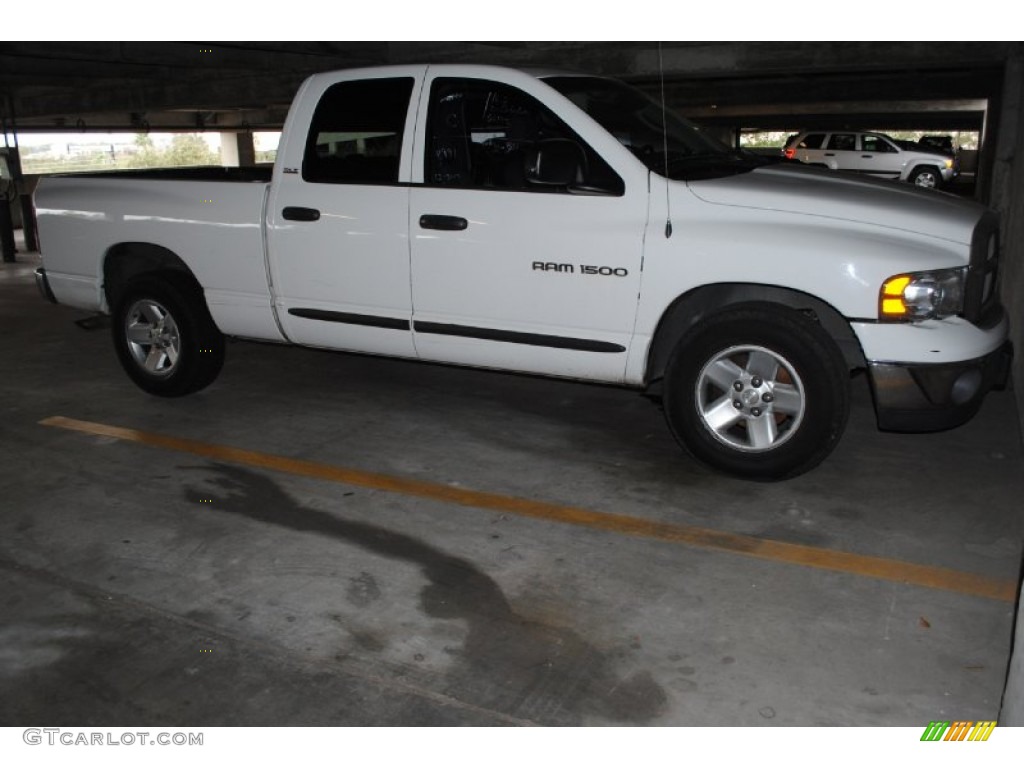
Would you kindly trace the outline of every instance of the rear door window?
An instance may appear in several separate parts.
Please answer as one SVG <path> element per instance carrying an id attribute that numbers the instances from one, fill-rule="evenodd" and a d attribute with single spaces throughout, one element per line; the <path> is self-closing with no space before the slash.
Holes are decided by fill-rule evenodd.
<path id="1" fill-rule="evenodd" d="M 881 137 L 872 135 L 862 135 L 862 147 L 863 151 L 875 153 L 884 153 L 895 152 L 895 148 Z"/>
<path id="2" fill-rule="evenodd" d="M 302 169 L 302 178 L 308 182 L 346 184 L 384 184 L 397 182 L 403 135 L 414 79 L 410 77 L 343 82 L 332 85 L 322 96 L 315 111 L 307 139 Z"/>
<path id="3" fill-rule="evenodd" d="M 827 148 L 831 150 L 846 151 L 854 151 L 856 148 L 856 134 L 850 133 L 833 133 L 830 137 Z"/>

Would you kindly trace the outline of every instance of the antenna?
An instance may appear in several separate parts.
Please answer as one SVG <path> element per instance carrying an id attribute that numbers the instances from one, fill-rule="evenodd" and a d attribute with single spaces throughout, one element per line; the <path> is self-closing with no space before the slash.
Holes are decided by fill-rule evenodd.
<path id="1" fill-rule="evenodd" d="M 658 44 L 658 56 L 660 83 L 660 95 L 662 114 L 663 152 L 666 204 L 666 214 L 665 237 L 670 239 L 672 232 L 668 163 L 667 114 L 665 96 L 665 83 L 662 46 L 661 40 Z"/>

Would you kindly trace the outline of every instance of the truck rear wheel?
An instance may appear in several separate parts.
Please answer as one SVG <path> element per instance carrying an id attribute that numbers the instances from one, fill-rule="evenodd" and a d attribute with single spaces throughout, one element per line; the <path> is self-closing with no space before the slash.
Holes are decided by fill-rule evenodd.
<path id="1" fill-rule="evenodd" d="M 120 295 L 113 312 L 112 328 L 114 345 L 120 362 L 130 378 L 142 389 L 150 394 L 167 397 L 181 396 L 200 390 L 214 381 L 222 367 L 225 355 L 224 337 L 216 327 L 199 291 L 184 277 L 172 274 L 135 279 Z"/>
<path id="2" fill-rule="evenodd" d="M 847 367 L 835 343 L 816 322 L 788 308 L 748 305 L 722 312 L 705 319 L 681 339 L 667 365 L 664 401 L 667 420 L 676 440 L 697 459 L 718 470 L 752 479 L 773 480 L 795 476 L 810 470 L 826 458 L 841 438 L 849 413 L 849 381 Z"/>

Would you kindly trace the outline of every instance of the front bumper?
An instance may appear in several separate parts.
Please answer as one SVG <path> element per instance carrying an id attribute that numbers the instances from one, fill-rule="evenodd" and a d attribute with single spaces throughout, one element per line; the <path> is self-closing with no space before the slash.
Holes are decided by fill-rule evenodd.
<path id="1" fill-rule="evenodd" d="M 925 364 L 869 363 L 868 369 L 875 403 L 878 426 L 883 430 L 910 432 L 923 432 L 947 429 L 963 424 L 975 415 L 989 390 L 1005 388 L 1012 358 L 1012 346 L 1008 341 L 988 355 L 973 360 L 942 364 Z"/>
<path id="2" fill-rule="evenodd" d="M 57 300 L 51 288 L 44 268 L 40 267 L 34 271 L 36 287 L 44 298 L 53 303 L 57 303 Z"/>

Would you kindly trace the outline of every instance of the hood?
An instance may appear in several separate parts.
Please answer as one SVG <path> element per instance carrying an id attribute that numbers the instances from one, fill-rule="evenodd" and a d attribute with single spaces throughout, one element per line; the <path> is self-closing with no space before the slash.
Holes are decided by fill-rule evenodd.
<path id="1" fill-rule="evenodd" d="M 795 164 L 777 164 L 758 168 L 745 174 L 686 183 L 691 192 L 706 203 L 808 215 L 875 225 L 927 235 L 966 245 L 970 244 L 974 227 L 987 209 L 982 205 L 954 196 L 893 181 L 871 179 L 852 174 L 806 167 Z"/>

